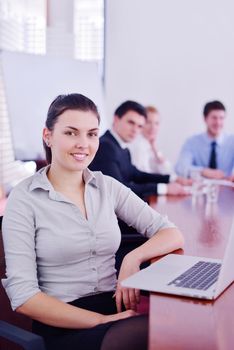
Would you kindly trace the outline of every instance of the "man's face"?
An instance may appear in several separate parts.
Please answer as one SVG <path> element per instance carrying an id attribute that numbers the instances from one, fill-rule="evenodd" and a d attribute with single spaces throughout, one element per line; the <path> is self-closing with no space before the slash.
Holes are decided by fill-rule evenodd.
<path id="1" fill-rule="evenodd" d="M 114 121 L 113 126 L 114 130 L 120 137 L 123 141 L 127 143 L 133 141 L 140 132 L 142 128 L 145 123 L 145 117 L 141 115 L 134 111 L 129 111 L 120 118 L 118 116 L 114 116 Z"/>
<path id="2" fill-rule="evenodd" d="M 205 121 L 207 128 L 207 133 L 212 137 L 218 137 L 221 133 L 223 129 L 224 125 L 225 115 L 225 111 L 221 110 L 213 110 L 209 112 L 209 114 L 205 117 Z"/>

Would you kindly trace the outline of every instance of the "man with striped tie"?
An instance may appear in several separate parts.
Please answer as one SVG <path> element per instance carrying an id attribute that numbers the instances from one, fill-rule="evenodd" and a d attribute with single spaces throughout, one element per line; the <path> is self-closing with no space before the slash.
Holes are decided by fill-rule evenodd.
<path id="1" fill-rule="evenodd" d="M 206 126 L 206 132 L 193 136 L 187 140 L 183 146 L 178 160 L 176 166 L 176 172 L 182 176 L 189 177 L 194 172 L 199 172 L 202 176 L 213 179 L 223 179 L 234 175 L 234 135 L 230 135 L 223 132 L 226 115 L 226 110 L 223 104 L 219 101 L 211 101 L 206 104 L 203 111 L 204 119 Z"/>

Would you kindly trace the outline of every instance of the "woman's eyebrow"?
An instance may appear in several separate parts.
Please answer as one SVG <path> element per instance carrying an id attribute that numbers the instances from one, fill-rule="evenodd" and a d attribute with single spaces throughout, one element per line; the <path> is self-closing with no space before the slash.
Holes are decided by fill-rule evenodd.
<path id="1" fill-rule="evenodd" d="M 71 129 L 75 131 L 78 131 L 78 129 L 72 126 L 64 126 L 67 128 Z"/>
<path id="2" fill-rule="evenodd" d="M 99 128 L 93 128 L 88 131 L 99 131 Z"/>
<path id="3" fill-rule="evenodd" d="M 80 130 L 72 126 L 64 126 L 67 128 L 71 129 L 75 131 L 79 131 Z M 93 129 L 89 129 L 89 131 L 99 131 L 99 128 L 91 128 Z"/>

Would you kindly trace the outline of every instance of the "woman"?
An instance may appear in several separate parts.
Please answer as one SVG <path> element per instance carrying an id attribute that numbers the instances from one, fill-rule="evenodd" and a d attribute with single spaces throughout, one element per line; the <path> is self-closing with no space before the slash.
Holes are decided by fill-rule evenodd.
<path id="1" fill-rule="evenodd" d="M 146 107 L 147 117 L 145 125 L 143 126 L 142 133 L 137 139 L 130 144 L 129 148 L 130 150 L 132 163 L 139 169 L 143 171 L 151 173 L 168 174 L 172 174 L 172 167 L 169 161 L 165 159 L 161 152 L 158 148 L 157 143 L 157 139 L 160 126 L 160 116 L 158 110 L 152 106 Z"/>
<path id="2" fill-rule="evenodd" d="M 183 243 L 182 235 L 168 219 L 159 215 L 129 189 L 114 179 L 99 172 L 92 172 L 87 169 L 98 148 L 99 115 L 95 104 L 85 96 L 79 94 L 59 95 L 52 103 L 49 109 L 43 135 L 43 141 L 49 165 L 14 188 L 9 197 L 3 223 L 3 232 L 6 263 L 6 278 L 3 283 L 14 310 L 34 319 L 33 330 L 44 337 L 47 349 L 139 349 L 146 349 L 147 329 L 146 317 L 136 315 L 136 306 L 139 301 L 139 291 L 121 288 L 121 281 L 137 271 L 142 262 L 182 247 Z M 119 246 L 121 236 L 117 221 L 117 216 L 146 236 L 150 238 L 145 244 L 126 255 L 123 261 L 117 282 L 115 267 L 115 254 Z"/>

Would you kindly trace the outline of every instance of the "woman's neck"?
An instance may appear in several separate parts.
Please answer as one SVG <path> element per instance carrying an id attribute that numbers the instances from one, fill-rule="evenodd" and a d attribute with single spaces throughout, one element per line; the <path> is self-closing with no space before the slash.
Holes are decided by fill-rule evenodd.
<path id="1" fill-rule="evenodd" d="M 74 191 L 74 188 L 81 189 L 84 187 L 83 175 L 83 171 L 66 171 L 58 168 L 52 164 L 51 165 L 47 174 L 49 180 L 53 186 L 55 190 L 63 192 L 64 191 L 70 191 L 68 190 Z"/>

